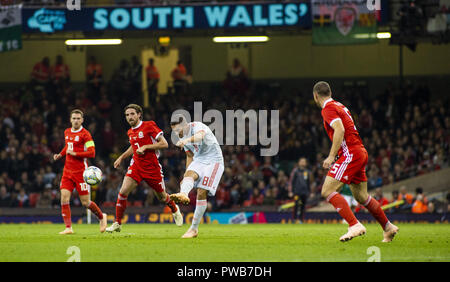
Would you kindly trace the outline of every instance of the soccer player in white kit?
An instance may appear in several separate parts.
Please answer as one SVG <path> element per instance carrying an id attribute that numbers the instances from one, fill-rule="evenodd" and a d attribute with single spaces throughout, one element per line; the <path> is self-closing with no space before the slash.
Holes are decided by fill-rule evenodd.
<path id="1" fill-rule="evenodd" d="M 181 138 L 175 145 L 185 150 L 186 154 L 186 171 L 183 179 L 180 185 L 180 192 L 169 196 L 176 203 L 188 205 L 190 201 L 188 194 L 193 188 L 197 188 L 197 197 L 194 215 L 191 226 L 181 238 L 192 238 L 197 237 L 199 224 L 207 208 L 207 196 L 214 196 L 218 187 L 221 177 L 224 171 L 224 162 L 221 148 L 216 138 L 208 126 L 200 122 L 194 122 L 188 123 L 182 114 L 172 118 L 171 126 L 173 131 Z"/>

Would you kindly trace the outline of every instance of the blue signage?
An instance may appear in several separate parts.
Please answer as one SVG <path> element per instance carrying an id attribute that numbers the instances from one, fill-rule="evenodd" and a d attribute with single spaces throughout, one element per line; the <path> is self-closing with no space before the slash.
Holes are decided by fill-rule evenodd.
<path id="1" fill-rule="evenodd" d="M 300 2 L 276 3 L 241 4 L 218 5 L 174 6 L 130 7 L 117 8 L 111 7 L 93 8 L 84 8 L 79 11 L 71 11 L 64 9 L 33 9 L 23 8 L 23 32 L 88 31 L 117 30 L 150 30 L 220 28 L 239 28 L 289 26 L 297 26 L 307 28 L 311 28 L 311 20 L 310 3 Z"/>
<path id="2" fill-rule="evenodd" d="M 38 29 L 42 32 L 53 32 L 57 30 L 64 30 L 64 24 L 66 23 L 65 12 L 64 10 L 51 10 L 43 8 L 42 9 L 36 10 L 32 17 L 28 18 L 25 22 L 27 23 L 27 27 L 34 29 Z"/>

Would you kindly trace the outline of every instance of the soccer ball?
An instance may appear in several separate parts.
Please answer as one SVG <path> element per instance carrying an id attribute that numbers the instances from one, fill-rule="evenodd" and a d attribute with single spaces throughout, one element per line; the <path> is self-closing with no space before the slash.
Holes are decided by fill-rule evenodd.
<path id="1" fill-rule="evenodd" d="M 84 181 L 88 184 L 91 185 L 96 185 L 102 181 L 102 172 L 99 168 L 94 166 L 89 166 L 91 167 L 86 168 L 83 174 Z"/>

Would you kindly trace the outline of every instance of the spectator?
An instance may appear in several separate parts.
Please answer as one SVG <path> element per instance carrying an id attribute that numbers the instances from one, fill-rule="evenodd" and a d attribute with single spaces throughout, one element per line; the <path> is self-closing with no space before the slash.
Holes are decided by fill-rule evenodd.
<path id="1" fill-rule="evenodd" d="M 56 173 L 52 171 L 52 167 L 49 165 L 47 165 L 45 169 L 45 173 L 43 177 L 43 180 L 45 185 L 50 184 L 52 183 L 56 176 Z"/>
<path id="2" fill-rule="evenodd" d="M 264 198 L 264 194 L 263 196 L 258 188 L 254 188 L 253 191 L 252 195 L 250 196 L 249 203 L 252 206 L 258 205 L 262 205 Z"/>
<path id="3" fill-rule="evenodd" d="M 132 56 L 131 60 L 130 71 L 131 92 L 136 96 L 134 97 L 135 101 L 140 101 L 141 95 L 139 95 L 143 92 L 141 92 L 142 70 L 142 66 L 139 62 L 139 60 L 137 56 Z"/>
<path id="4" fill-rule="evenodd" d="M 46 188 L 45 189 L 40 196 L 39 199 L 36 204 L 36 208 L 51 208 L 52 206 L 52 196 L 50 187 Z"/>
<path id="5" fill-rule="evenodd" d="M 400 189 L 400 194 L 399 196 L 405 201 L 405 205 L 407 205 L 409 206 L 413 204 L 413 199 L 414 199 L 413 195 L 409 194 L 407 191 L 405 186 L 401 186 Z"/>
<path id="6" fill-rule="evenodd" d="M 70 73 L 68 65 L 64 63 L 63 58 L 60 54 L 56 58 L 56 62 L 54 66 L 51 69 L 51 77 L 53 85 L 54 85 L 58 88 L 59 88 L 64 85 L 70 81 Z"/>
<path id="7" fill-rule="evenodd" d="M 186 91 L 188 81 L 187 78 L 187 71 L 184 65 L 181 61 L 182 60 L 178 60 L 175 68 L 172 70 L 171 75 L 173 79 L 173 83 L 175 92 L 175 95 L 178 96 L 184 94 Z"/>
<path id="8" fill-rule="evenodd" d="M 21 207 L 28 207 L 29 205 L 29 198 L 24 189 L 20 189 L 19 194 L 17 196 L 17 201 L 14 202 L 14 206 Z"/>
<path id="9" fill-rule="evenodd" d="M 272 161 L 271 157 L 267 156 L 265 157 L 264 158 L 264 163 L 261 168 L 261 173 L 262 171 L 263 177 L 265 182 L 268 182 L 269 179 L 277 173 L 277 169 L 272 165 Z"/>
<path id="10" fill-rule="evenodd" d="M 9 207 L 11 204 L 11 199 L 10 194 L 9 194 L 5 185 L 2 185 L 0 188 L 0 207 Z"/>
<path id="11" fill-rule="evenodd" d="M 47 86 L 50 79 L 50 61 L 48 57 L 44 57 L 41 62 L 36 63 L 33 68 L 31 75 L 31 82 L 34 87 L 34 85 L 41 86 Z"/>
<path id="12" fill-rule="evenodd" d="M 245 67 L 241 65 L 240 61 L 236 58 L 235 58 L 231 67 L 229 71 L 227 72 L 225 81 L 224 82 L 224 87 L 227 92 L 232 96 L 236 96 L 245 95 L 249 88 L 249 83 L 247 71 Z"/>
<path id="13" fill-rule="evenodd" d="M 158 92 L 158 84 L 160 79 L 160 75 L 158 71 L 158 70 L 154 64 L 154 59 L 150 58 L 148 62 L 149 62 L 148 66 L 146 67 L 147 87 L 147 93 L 150 105 L 155 105 L 156 103 Z"/>
<path id="14" fill-rule="evenodd" d="M 412 204 L 411 212 L 414 213 L 419 214 L 428 212 L 428 201 L 426 197 L 423 193 L 423 189 L 421 187 L 417 187 L 419 188 L 416 188 L 416 194 L 413 205 Z"/>
<path id="15" fill-rule="evenodd" d="M 382 189 L 380 188 L 376 188 L 374 198 L 379 202 L 380 206 L 383 206 L 389 204 L 389 202 L 383 195 Z"/>
<path id="16" fill-rule="evenodd" d="M 103 73 L 101 64 L 99 64 L 94 56 L 90 56 L 88 64 L 86 70 L 86 78 L 88 86 L 89 96 L 89 97 L 94 99 L 96 101 L 96 97 L 100 91 L 100 88 L 103 82 Z"/>

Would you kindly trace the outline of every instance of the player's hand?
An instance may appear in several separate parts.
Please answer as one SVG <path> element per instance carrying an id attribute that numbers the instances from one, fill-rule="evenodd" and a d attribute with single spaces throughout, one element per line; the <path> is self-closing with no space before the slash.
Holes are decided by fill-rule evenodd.
<path id="1" fill-rule="evenodd" d="M 118 168 L 120 165 L 122 160 L 123 159 L 119 157 L 114 163 L 114 168 Z"/>
<path id="2" fill-rule="evenodd" d="M 73 150 L 69 150 L 69 148 L 66 152 L 66 154 L 73 156 L 76 156 L 76 154 Z"/>
<path id="3" fill-rule="evenodd" d="M 332 168 L 331 167 L 331 166 L 334 162 L 335 157 L 329 156 L 324 160 L 323 164 L 323 168 L 328 169 Z"/>
<path id="4" fill-rule="evenodd" d="M 145 153 L 146 147 L 144 146 L 140 147 L 136 150 L 136 152 L 137 154 L 142 155 Z"/>
<path id="5" fill-rule="evenodd" d="M 291 192 L 289 192 L 288 195 L 289 198 L 292 198 L 293 197 L 293 193 Z"/>
<path id="6" fill-rule="evenodd" d="M 176 143 L 176 146 L 182 148 L 187 144 L 187 139 L 182 139 L 180 140 Z"/>
<path id="7" fill-rule="evenodd" d="M 62 155 L 60 154 L 54 154 L 53 157 L 54 161 L 56 161 L 62 158 Z"/>

